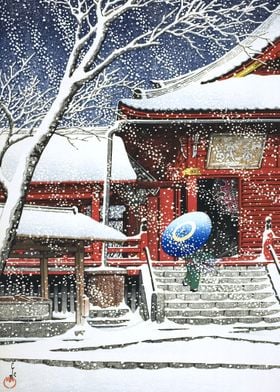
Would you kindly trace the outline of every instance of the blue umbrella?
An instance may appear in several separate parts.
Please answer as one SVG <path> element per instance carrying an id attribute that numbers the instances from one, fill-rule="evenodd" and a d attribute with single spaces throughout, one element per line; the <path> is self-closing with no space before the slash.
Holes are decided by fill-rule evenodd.
<path id="1" fill-rule="evenodd" d="M 192 254 L 202 247 L 207 241 L 210 235 L 212 227 L 211 221 L 208 215 L 203 212 L 191 212 L 183 215 L 171 222 L 164 231 L 161 240 L 162 248 L 168 255 L 178 257 L 184 257 Z"/>

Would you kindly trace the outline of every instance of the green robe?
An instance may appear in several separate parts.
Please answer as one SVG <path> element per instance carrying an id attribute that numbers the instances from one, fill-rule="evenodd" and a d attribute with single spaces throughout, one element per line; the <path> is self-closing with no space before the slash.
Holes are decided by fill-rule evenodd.
<path id="1" fill-rule="evenodd" d="M 190 287 L 191 290 L 197 290 L 199 285 L 200 279 L 200 270 L 201 269 L 197 268 L 197 265 L 191 262 L 187 264 L 187 271 L 184 280 Z"/>
<path id="2" fill-rule="evenodd" d="M 200 280 L 201 272 L 205 270 L 205 268 L 209 268 L 209 263 L 214 262 L 215 262 L 215 257 L 214 257 L 212 252 L 210 252 L 206 247 L 199 250 L 194 254 L 186 265 L 187 270 L 184 279 L 184 283 L 190 286 L 190 289 L 195 291 L 198 289 Z"/>

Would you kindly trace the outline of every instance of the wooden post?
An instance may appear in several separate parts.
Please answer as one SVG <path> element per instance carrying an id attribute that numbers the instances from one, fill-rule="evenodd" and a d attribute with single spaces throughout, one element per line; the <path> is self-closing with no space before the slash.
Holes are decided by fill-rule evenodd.
<path id="1" fill-rule="evenodd" d="M 67 287 L 66 285 L 62 285 L 61 294 L 61 309 L 62 313 L 66 313 L 67 311 Z"/>
<path id="2" fill-rule="evenodd" d="M 140 249 L 140 259 L 141 261 L 145 261 L 146 259 L 144 248 L 148 246 L 148 242 L 147 227 L 147 220 L 146 218 L 142 218 L 141 222 L 140 231 L 140 245 L 139 243 Z"/>
<path id="3" fill-rule="evenodd" d="M 189 176 L 187 179 L 187 190 L 188 194 L 187 199 L 187 211 L 190 212 L 197 211 L 197 178 L 194 176 Z"/>
<path id="4" fill-rule="evenodd" d="M 159 218 L 158 220 L 159 210 L 159 198 L 156 196 L 148 196 L 148 206 L 147 210 L 149 211 L 147 221 L 148 231 L 147 229 L 148 242 L 148 246 L 150 250 L 151 256 L 153 260 L 159 260 L 159 229 L 158 224 Z"/>
<path id="5" fill-rule="evenodd" d="M 82 242 L 77 243 L 77 247 L 75 255 L 75 259 L 76 281 L 76 324 L 79 325 L 83 325 L 84 323 L 83 299 L 84 297 L 84 246 Z"/>
<path id="6" fill-rule="evenodd" d="M 75 297 L 74 288 L 72 284 L 70 287 L 70 312 L 73 313 L 75 312 Z"/>
<path id="7" fill-rule="evenodd" d="M 41 282 L 41 297 L 48 300 L 49 296 L 48 275 L 48 259 L 45 255 L 41 255 L 43 256 L 40 259 L 40 264 Z"/>
<path id="8" fill-rule="evenodd" d="M 92 214 L 91 212 L 91 217 L 97 221 L 99 222 L 100 220 L 100 204 L 101 196 L 99 192 L 95 190 L 92 195 L 91 206 Z M 91 257 L 92 261 L 102 261 L 102 243 L 99 241 L 93 241 L 91 245 Z"/>
<path id="9" fill-rule="evenodd" d="M 159 238 L 160 238 L 163 232 L 168 225 L 173 221 L 175 213 L 174 202 L 174 189 L 170 188 L 161 188 L 159 193 L 160 195 L 160 229 Z M 160 247 L 159 254 L 160 260 L 174 260 L 174 257 L 170 256 L 164 252 L 161 246 Z"/>
<path id="10" fill-rule="evenodd" d="M 59 309 L 58 291 L 58 286 L 56 283 L 54 286 L 54 292 L 53 296 L 54 300 L 53 299 L 54 303 L 53 301 L 54 305 L 53 306 L 54 308 L 54 312 L 57 313 L 58 313 Z"/>
<path id="11" fill-rule="evenodd" d="M 273 246 L 273 240 L 275 236 L 275 235 L 272 229 L 272 220 L 271 216 L 267 216 L 265 219 L 265 229 L 263 233 L 262 246 L 262 255 L 266 261 L 273 261 L 273 257 L 270 250 L 270 247 Z"/>

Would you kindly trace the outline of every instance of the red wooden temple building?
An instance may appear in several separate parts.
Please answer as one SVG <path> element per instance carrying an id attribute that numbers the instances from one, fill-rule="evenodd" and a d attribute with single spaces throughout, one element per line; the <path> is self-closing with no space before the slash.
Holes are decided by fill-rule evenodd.
<path id="1" fill-rule="evenodd" d="M 125 122 L 118 133 L 124 141 L 128 152 L 142 169 L 143 179 L 138 179 L 134 192 L 143 195 L 143 201 L 132 214 L 134 220 L 139 212 L 148 218 L 148 243 L 154 260 L 166 260 L 170 259 L 160 248 L 160 234 L 170 221 L 184 213 L 198 210 L 207 212 L 212 219 L 213 227 L 211 245 L 217 256 L 234 260 L 260 256 L 265 217 L 271 215 L 275 232 L 280 232 L 280 150 L 280 16 L 276 12 L 258 28 L 253 35 L 214 63 L 173 80 L 162 82 L 156 82 L 156 87 L 148 91 L 138 91 L 136 99 L 123 100 L 118 107 Z"/>
<path id="2" fill-rule="evenodd" d="M 112 175 L 106 180 L 110 182 L 110 206 L 107 212 L 110 224 L 132 238 L 129 245 L 108 249 L 109 264 L 133 268 L 145 262 L 143 255 L 143 244 L 148 245 L 153 260 L 158 263 L 175 264 L 179 262 L 164 253 L 160 244 L 161 233 L 172 220 L 184 213 L 198 210 L 208 213 L 214 223 L 210 243 L 216 255 L 227 262 L 257 258 L 261 253 L 265 217 L 271 216 L 275 233 L 280 233 L 280 14 L 274 13 L 244 42 L 213 63 L 175 79 L 156 82 L 153 90 L 135 92 L 136 98 L 119 102 L 120 125 L 114 132 L 113 145 Z M 35 174 L 28 198 L 30 204 L 53 206 L 77 206 L 79 210 L 97 220 L 102 220 L 103 188 L 106 172 L 106 147 L 104 130 L 96 131 L 97 136 L 91 137 L 87 142 L 75 140 L 76 148 L 61 136 L 55 136 L 44 153 Z M 5 275 L 1 277 L 3 288 L 8 278 L 18 282 L 19 276 L 34 276 L 39 273 L 38 260 L 8 260 Z M 64 279 L 71 279 L 73 263 L 66 257 L 54 260 L 49 266 L 49 274 L 63 286 Z M 101 265 L 101 244 L 95 243 L 87 249 L 85 267 Z M 11 171 L 21 146 L 14 145 L 6 162 L 6 170 Z M 140 233 L 143 218 L 147 220 L 147 227 Z"/>

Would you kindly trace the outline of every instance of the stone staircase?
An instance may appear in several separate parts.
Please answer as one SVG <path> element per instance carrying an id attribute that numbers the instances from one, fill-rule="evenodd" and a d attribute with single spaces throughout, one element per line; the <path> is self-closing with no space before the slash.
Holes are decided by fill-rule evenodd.
<path id="1" fill-rule="evenodd" d="M 129 308 L 125 306 L 119 307 L 105 308 L 103 309 L 98 307 L 94 307 L 89 311 L 89 315 L 86 320 L 89 325 L 96 328 L 101 328 L 108 327 L 106 328 L 119 327 L 126 326 L 130 320 L 131 312 Z"/>
<path id="2" fill-rule="evenodd" d="M 0 337 L 3 338 L 17 339 L 24 338 L 36 338 L 49 337 L 63 334 L 75 326 L 75 321 L 67 321 L 64 319 L 57 320 L 53 319 L 54 320 L 36 321 L 0 321 Z M 126 306 L 124 305 L 119 307 L 100 309 L 102 308 L 94 308 L 89 311 L 89 315 L 86 320 L 89 325 L 96 328 L 108 328 L 126 326 L 132 318 L 132 311 Z"/>
<path id="3" fill-rule="evenodd" d="M 213 323 L 217 324 L 252 323 L 265 322 L 272 323 L 280 321 L 280 305 L 275 292 L 266 266 L 217 266 L 215 271 L 201 276 L 200 284 L 197 292 L 191 292 L 189 286 L 183 286 L 182 282 L 185 272 L 185 267 L 155 267 L 154 272 L 156 279 L 158 292 L 162 298 L 163 304 L 161 305 L 164 309 L 163 311 L 166 318 L 179 324 L 208 324 Z"/>

